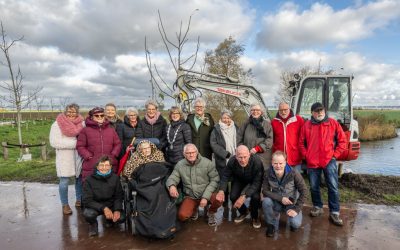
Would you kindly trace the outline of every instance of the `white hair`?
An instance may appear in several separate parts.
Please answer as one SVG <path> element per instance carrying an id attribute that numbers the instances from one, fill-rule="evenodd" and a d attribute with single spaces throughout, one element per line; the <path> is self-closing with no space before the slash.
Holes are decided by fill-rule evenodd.
<path id="1" fill-rule="evenodd" d="M 154 100 L 151 99 L 147 100 L 145 104 L 145 108 L 147 109 L 149 105 L 152 105 L 156 107 L 157 110 L 158 108 L 158 103 Z"/>
<path id="2" fill-rule="evenodd" d="M 136 114 L 138 117 L 139 114 L 137 109 L 133 107 L 128 107 L 125 113 L 125 115 L 129 115 L 130 112 L 131 114 L 131 112 Z"/>
<path id="3" fill-rule="evenodd" d="M 250 109 L 254 109 L 252 108 L 256 106 L 260 107 L 262 114 L 265 114 L 266 112 L 266 111 L 263 106 L 258 103 L 253 103 L 250 105 Z"/>
<path id="4" fill-rule="evenodd" d="M 192 147 L 193 147 L 197 150 L 195 151 L 198 152 L 198 150 L 195 144 L 189 143 L 187 144 L 185 144 L 183 148 L 183 150 L 184 154 L 187 150 L 187 148 Z"/>
<path id="5" fill-rule="evenodd" d="M 204 99 L 200 97 L 198 97 L 194 100 L 193 104 L 196 105 L 198 103 L 199 103 L 205 108 L 206 107 L 206 103 Z"/>

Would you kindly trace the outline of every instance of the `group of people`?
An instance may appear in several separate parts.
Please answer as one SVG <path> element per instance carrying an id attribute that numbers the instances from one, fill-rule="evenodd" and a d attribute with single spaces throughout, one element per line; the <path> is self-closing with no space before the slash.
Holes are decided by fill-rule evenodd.
<path id="1" fill-rule="evenodd" d="M 135 145 L 136 151 L 131 153 L 120 176 L 127 179 L 135 178 L 136 171 L 144 164 L 157 164 L 168 168 L 170 174 L 166 182 L 166 188 L 172 198 L 182 197 L 177 216 L 180 221 L 195 220 L 198 216 L 198 207 L 208 208 L 208 225 L 213 226 L 218 224 L 217 211 L 223 206 L 227 206 L 229 200 L 238 213 L 234 221 L 241 224 L 250 213 L 253 228 L 261 228 L 259 209 L 262 208 L 267 227 L 265 235 L 272 237 L 278 228 L 280 213 L 286 213 L 291 229 L 295 232 L 302 224 L 302 207 L 307 195 L 306 187 L 301 172 L 302 163 L 306 161 L 313 207 L 309 215 L 315 217 L 323 214 L 320 186 L 321 173 L 324 173 L 328 189 L 329 218 L 336 225 L 344 225 L 339 215 L 340 209 L 339 201 L 338 178 L 336 160 L 346 148 L 346 137 L 339 123 L 326 115 L 325 107 L 320 103 L 312 104 L 310 120 L 304 121 L 302 117 L 294 114 L 287 103 L 281 102 L 276 117 L 270 121 L 265 118 L 265 111 L 260 104 L 252 104 L 249 118 L 239 127 L 234 123 L 232 112 L 224 109 L 217 124 L 210 114 L 205 112 L 207 103 L 200 97 L 194 101 L 194 113 L 188 115 L 186 119 L 179 107 L 173 107 L 169 110 L 168 123 L 158 110 L 158 103 L 149 99 L 145 105 L 145 115 L 141 120 L 137 109 L 128 107 L 122 120 L 118 117 L 115 104 L 107 104 L 104 109 L 100 107 L 92 108 L 85 119 L 79 113 L 79 106 L 75 104 L 68 105 L 63 113 L 58 116 L 50 130 L 50 143 L 56 150 L 56 162 L 57 174 L 60 179 L 59 190 L 63 213 L 71 215 L 72 211 L 68 203 L 68 185 L 70 177 L 75 176 L 76 207 L 84 206 L 83 214 L 89 225 L 89 235 L 97 235 L 97 216 L 103 213 L 106 219 L 106 226 L 126 220 L 122 212 L 123 192 L 118 173 L 118 161 Z"/>

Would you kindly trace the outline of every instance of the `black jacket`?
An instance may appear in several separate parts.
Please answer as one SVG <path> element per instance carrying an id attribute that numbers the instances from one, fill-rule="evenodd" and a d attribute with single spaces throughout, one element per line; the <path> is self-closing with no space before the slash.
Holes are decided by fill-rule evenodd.
<path id="1" fill-rule="evenodd" d="M 222 178 L 220 182 L 219 190 L 226 191 L 227 185 L 230 179 L 233 183 L 236 180 L 240 182 L 248 185 L 242 190 L 242 194 L 246 195 L 246 197 L 251 197 L 255 193 L 260 193 L 261 189 L 264 171 L 263 164 L 259 157 L 256 155 L 251 155 L 247 167 L 241 167 L 235 156 L 232 156 L 229 160 L 223 174 Z"/>
<path id="2" fill-rule="evenodd" d="M 265 174 L 263 182 L 262 191 L 264 197 L 268 197 L 278 202 L 281 202 L 283 197 L 291 198 L 295 201 L 293 206 L 286 208 L 293 208 L 296 212 L 300 212 L 304 203 L 307 198 L 307 187 L 301 174 L 292 169 L 289 165 L 286 165 L 284 175 L 280 181 L 278 180 L 272 166 Z M 297 190 L 300 195 L 296 200 Z"/>
<path id="3" fill-rule="evenodd" d="M 83 188 L 83 196 L 82 200 L 84 207 L 91 208 L 101 212 L 107 207 L 114 211 L 122 211 L 123 208 L 122 205 L 124 195 L 120 180 L 118 176 L 111 171 L 111 174 L 105 177 L 97 175 L 95 173 L 90 176 L 85 180 Z"/>
<path id="4" fill-rule="evenodd" d="M 220 125 L 216 124 L 211 134 L 210 141 L 211 146 L 214 154 L 215 162 L 217 170 L 220 171 L 220 169 L 224 169 L 226 166 L 226 161 L 231 155 L 226 149 L 226 143 L 221 131 Z M 237 134 L 238 128 L 235 123 L 235 128 Z"/>
<path id="5" fill-rule="evenodd" d="M 148 122 L 145 117 L 139 122 L 137 130 L 137 138 L 155 138 L 159 139 L 160 143 L 156 147 L 164 152 L 164 150 L 167 144 L 166 135 L 166 129 L 167 123 L 165 119 L 160 115 L 156 122 L 152 125 L 148 123 Z"/>
<path id="6" fill-rule="evenodd" d="M 192 133 L 192 143 L 195 144 L 198 149 L 199 153 L 203 156 L 211 160 L 212 158 L 212 149 L 210 143 L 210 139 L 211 133 L 214 127 L 214 121 L 211 115 L 207 113 L 205 115 L 209 120 L 209 124 L 208 126 L 203 123 L 202 123 L 197 131 L 194 121 L 195 115 L 193 114 L 188 115 L 186 122 L 188 123 L 191 129 Z"/>
<path id="7" fill-rule="evenodd" d="M 184 145 L 188 143 L 192 143 L 192 136 L 190 127 L 184 120 L 180 120 L 176 122 L 172 121 L 169 125 L 166 126 L 166 135 L 169 139 L 170 142 L 172 142 L 174 138 L 175 133 L 177 132 L 175 140 L 172 144 L 172 149 L 170 144 L 167 138 L 167 146 L 165 151 L 166 153 L 166 159 L 169 163 L 176 164 L 180 160 L 184 158 L 183 149 Z M 169 135 L 168 132 L 169 127 L 170 128 Z"/>
<path id="8" fill-rule="evenodd" d="M 117 126 L 116 131 L 122 143 L 122 148 L 120 154 L 120 159 L 125 153 L 126 149 L 131 142 L 134 136 L 136 138 L 137 128 L 140 121 L 138 116 L 137 120 L 138 119 L 136 127 L 132 127 L 127 116 L 124 117 L 124 122 L 122 123 L 117 123 Z"/>

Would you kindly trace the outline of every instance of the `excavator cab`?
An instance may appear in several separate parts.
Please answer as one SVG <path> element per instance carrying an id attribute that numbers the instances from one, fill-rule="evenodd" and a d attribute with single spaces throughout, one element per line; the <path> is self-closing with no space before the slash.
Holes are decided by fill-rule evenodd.
<path id="1" fill-rule="evenodd" d="M 335 75 L 314 75 L 310 76 L 307 76 L 303 79 L 299 79 L 295 82 L 291 82 L 294 88 L 294 94 L 290 105 L 295 113 L 301 115 L 304 119 L 309 119 L 311 115 L 311 105 L 316 102 L 321 102 L 326 108 L 328 116 L 337 120 L 342 127 L 348 140 L 348 150 L 340 156 L 339 160 L 353 160 L 357 159 L 359 153 L 360 145 L 358 138 L 359 133 L 358 128 L 358 122 L 353 119 L 352 98 L 352 82 L 353 76 Z"/>

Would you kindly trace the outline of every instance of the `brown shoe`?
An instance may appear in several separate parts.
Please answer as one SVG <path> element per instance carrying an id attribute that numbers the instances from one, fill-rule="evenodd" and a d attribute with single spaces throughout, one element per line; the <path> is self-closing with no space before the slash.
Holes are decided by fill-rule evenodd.
<path id="1" fill-rule="evenodd" d="M 81 207 L 81 201 L 76 201 L 75 203 L 75 207 Z"/>
<path id="2" fill-rule="evenodd" d="M 64 215 L 68 215 L 72 214 L 72 211 L 69 205 L 63 205 L 63 209 L 62 207 L 63 213 Z"/>

